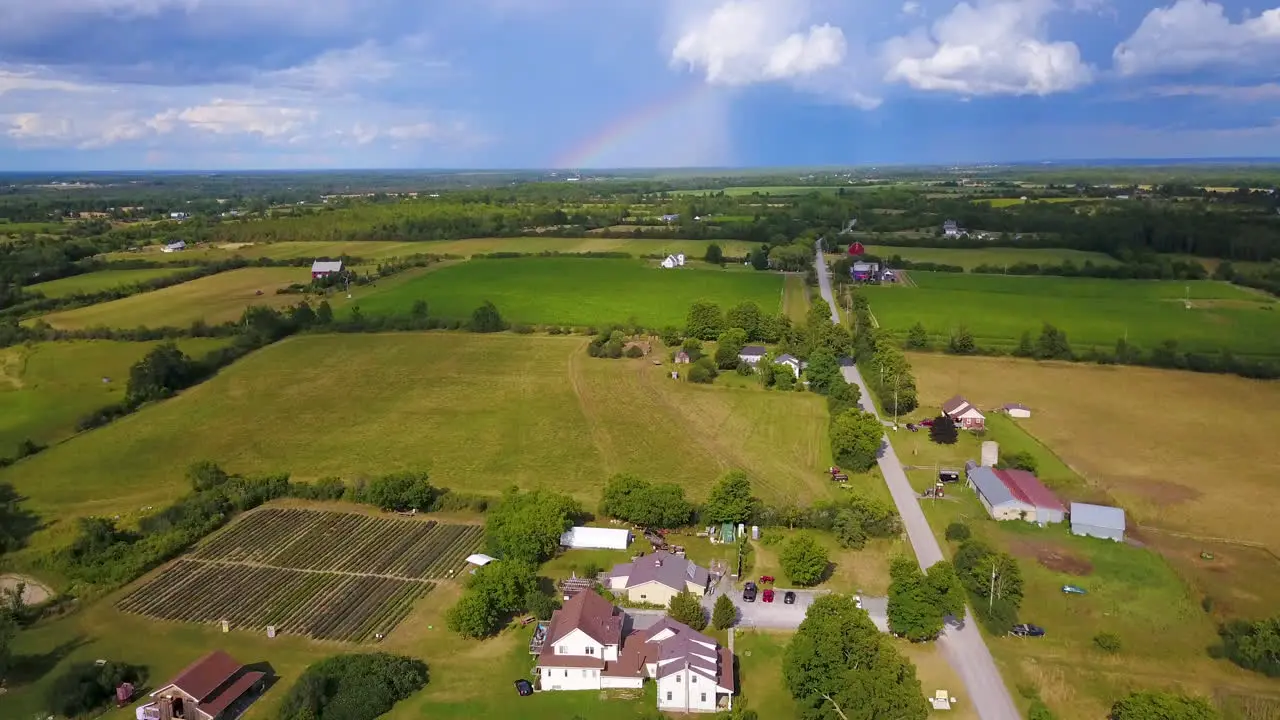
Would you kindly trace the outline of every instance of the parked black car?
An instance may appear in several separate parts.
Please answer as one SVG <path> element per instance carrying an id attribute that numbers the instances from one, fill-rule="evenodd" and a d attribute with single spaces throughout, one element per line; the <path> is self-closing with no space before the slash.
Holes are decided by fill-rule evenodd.
<path id="1" fill-rule="evenodd" d="M 787 591 L 784 595 L 784 604 L 794 604 L 796 600 L 796 593 L 792 591 Z"/>
<path id="2" fill-rule="evenodd" d="M 517 691 L 520 696 L 529 696 L 533 694 L 534 690 L 530 681 L 523 679 L 514 681 L 514 685 Z"/>
<path id="3" fill-rule="evenodd" d="M 1039 626 L 1032 624 L 1017 624 L 1012 627 L 1010 634 L 1020 637 L 1040 637 L 1045 635 L 1045 629 Z"/>
<path id="4" fill-rule="evenodd" d="M 753 582 L 747 582 L 744 587 L 743 592 L 743 600 L 746 602 L 754 602 L 757 594 L 757 585 Z"/>

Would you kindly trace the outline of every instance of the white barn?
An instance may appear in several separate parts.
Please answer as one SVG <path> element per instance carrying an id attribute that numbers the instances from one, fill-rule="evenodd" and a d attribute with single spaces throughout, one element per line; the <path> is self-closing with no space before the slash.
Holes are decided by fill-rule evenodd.
<path id="1" fill-rule="evenodd" d="M 682 253 L 668 255 L 661 263 L 661 267 L 669 269 L 685 265 L 685 255 Z"/>
<path id="2" fill-rule="evenodd" d="M 625 550 L 631 545 L 632 535 L 629 530 L 623 529 L 577 526 L 562 534 L 560 541 L 561 546 L 572 549 L 604 549 Z"/>
<path id="3" fill-rule="evenodd" d="M 1003 406 L 1003 411 L 1011 417 L 1018 418 L 1031 418 L 1031 409 L 1027 406 L 1020 403 L 1008 403 Z"/>
<path id="4" fill-rule="evenodd" d="M 1073 502 L 1070 507 L 1071 534 L 1109 539 L 1118 542 L 1123 542 L 1126 525 L 1125 511 L 1120 508 Z"/>

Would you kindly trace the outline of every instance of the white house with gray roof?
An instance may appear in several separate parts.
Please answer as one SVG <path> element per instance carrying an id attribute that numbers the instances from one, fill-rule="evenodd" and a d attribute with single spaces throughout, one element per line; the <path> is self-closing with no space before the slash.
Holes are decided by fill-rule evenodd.
<path id="1" fill-rule="evenodd" d="M 624 592 L 631 601 L 667 605 L 676 594 L 687 591 L 700 595 L 705 592 L 709 581 L 709 572 L 683 557 L 664 551 L 658 551 L 628 563 L 616 565 L 609 573 L 607 585 L 613 592 Z"/>

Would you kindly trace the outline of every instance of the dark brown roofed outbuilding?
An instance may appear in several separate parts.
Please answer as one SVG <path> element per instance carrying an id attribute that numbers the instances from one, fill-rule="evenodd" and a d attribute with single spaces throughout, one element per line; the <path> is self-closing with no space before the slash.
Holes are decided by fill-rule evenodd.
<path id="1" fill-rule="evenodd" d="M 266 676 L 263 672 L 254 671 L 245 673 L 223 691 L 217 694 L 206 702 L 199 703 L 197 707 L 212 717 L 216 717 L 227 708 L 239 699 Z"/>
<path id="2" fill-rule="evenodd" d="M 170 683 L 199 701 L 204 701 L 244 666 L 222 650 L 217 650 L 196 661 L 185 669 Z"/>

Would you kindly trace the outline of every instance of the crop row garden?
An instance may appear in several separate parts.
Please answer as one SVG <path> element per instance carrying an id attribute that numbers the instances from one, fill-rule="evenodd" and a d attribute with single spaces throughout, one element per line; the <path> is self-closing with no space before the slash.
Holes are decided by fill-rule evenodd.
<path id="1" fill-rule="evenodd" d="M 179 560 L 158 576 L 118 602 L 120 610 L 159 619 L 201 623 L 229 622 L 233 628 L 262 630 L 273 625 L 276 631 L 324 640 L 365 642 L 388 633 L 410 612 L 415 601 L 431 591 L 432 583 L 386 577 L 286 569 L 231 563 Z"/>
<path id="2" fill-rule="evenodd" d="M 194 558 L 230 562 L 246 562 L 288 569 L 343 572 L 409 579 L 445 578 L 454 575 L 464 564 L 466 557 L 481 547 L 483 530 L 480 526 L 442 524 L 431 521 L 387 518 L 345 513 L 273 508 L 251 513 L 192 552 Z"/>

